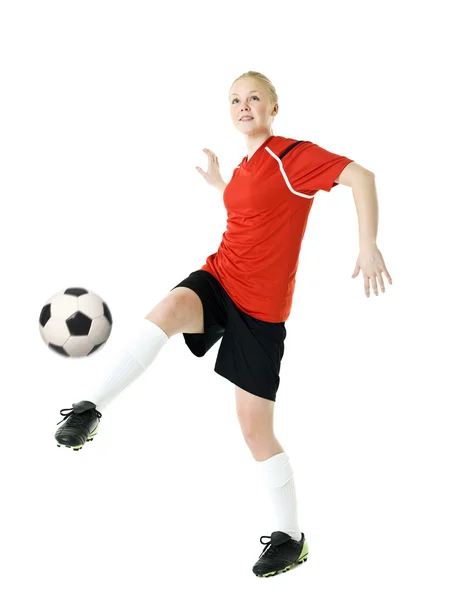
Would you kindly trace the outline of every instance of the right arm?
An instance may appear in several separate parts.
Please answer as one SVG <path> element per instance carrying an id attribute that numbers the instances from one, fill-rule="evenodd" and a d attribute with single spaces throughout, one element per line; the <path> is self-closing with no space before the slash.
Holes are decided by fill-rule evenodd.
<path id="1" fill-rule="evenodd" d="M 218 159 L 215 154 L 206 148 L 202 150 L 207 154 L 208 158 L 208 170 L 206 174 L 200 167 L 196 167 L 197 171 L 202 175 L 207 182 L 223 194 L 225 187 L 226 189 L 227 184 L 222 178 L 219 171 L 219 166 Z"/>
<path id="2" fill-rule="evenodd" d="M 223 180 L 221 180 L 221 181 L 214 185 L 215 189 L 216 189 L 222 193 L 223 193 L 227 185 L 227 183 Z"/>

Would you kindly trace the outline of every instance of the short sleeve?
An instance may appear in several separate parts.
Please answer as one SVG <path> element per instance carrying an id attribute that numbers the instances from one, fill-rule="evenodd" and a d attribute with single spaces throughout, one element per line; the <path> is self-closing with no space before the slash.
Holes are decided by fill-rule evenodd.
<path id="1" fill-rule="evenodd" d="M 333 153 L 311 142 L 303 142 L 295 147 L 292 151 L 287 153 L 283 160 L 283 166 L 290 183 L 295 191 L 307 190 L 312 191 L 324 190 L 328 192 L 339 183 L 334 182 L 346 166 L 354 160 L 347 157 Z"/>

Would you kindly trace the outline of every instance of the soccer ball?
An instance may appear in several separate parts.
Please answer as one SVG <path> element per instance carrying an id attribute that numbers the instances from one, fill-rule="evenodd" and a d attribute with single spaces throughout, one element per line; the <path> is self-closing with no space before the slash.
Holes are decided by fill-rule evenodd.
<path id="1" fill-rule="evenodd" d="M 112 319 L 110 311 L 105 302 L 94 292 L 81 288 L 68 288 L 52 296 L 42 308 L 39 319 L 39 327 L 42 338 L 49 348 L 61 355 L 67 357 L 85 357 L 97 351 L 108 340 L 112 327 Z"/>

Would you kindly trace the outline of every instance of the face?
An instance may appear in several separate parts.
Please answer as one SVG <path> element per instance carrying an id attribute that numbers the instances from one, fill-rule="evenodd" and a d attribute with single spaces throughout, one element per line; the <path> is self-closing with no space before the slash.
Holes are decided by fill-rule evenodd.
<path id="1" fill-rule="evenodd" d="M 265 86 L 258 80 L 250 77 L 246 77 L 235 82 L 230 91 L 230 110 L 231 118 L 235 127 L 242 132 L 250 135 L 261 133 L 270 132 L 273 118 L 277 111 L 277 104 L 273 107 Z M 243 121 L 240 119 L 244 116 L 252 116 L 251 120 Z"/>

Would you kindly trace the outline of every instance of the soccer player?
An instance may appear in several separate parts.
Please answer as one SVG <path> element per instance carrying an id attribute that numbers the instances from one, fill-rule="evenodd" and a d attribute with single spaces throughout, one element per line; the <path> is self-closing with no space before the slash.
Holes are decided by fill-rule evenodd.
<path id="1" fill-rule="evenodd" d="M 78 450 L 97 435 L 101 413 L 114 398 L 150 366 L 170 337 L 182 333 L 189 349 L 197 357 L 203 357 L 217 341 L 221 340 L 214 371 L 234 384 L 237 414 L 244 438 L 255 460 L 263 482 L 271 498 L 278 521 L 277 530 L 259 540 L 265 547 L 252 569 L 256 575 L 265 577 L 285 571 L 308 558 L 308 544 L 298 524 L 295 487 L 292 466 L 273 431 L 273 416 L 286 335 L 285 323 L 290 313 L 300 250 L 310 210 L 316 193 L 320 190 L 329 191 L 340 183 L 352 188 L 359 221 L 360 250 L 353 277 L 363 270 L 365 295 L 370 296 L 370 285 L 378 295 L 378 285 L 385 291 L 382 273 L 393 284 L 376 243 L 378 214 L 374 174 L 347 157 L 332 153 L 309 141 L 302 141 L 273 135 L 273 121 L 279 110 L 278 97 L 270 80 L 260 73 L 249 70 L 235 80 L 229 92 L 230 115 L 233 124 L 245 137 L 248 153 L 234 170 L 228 185 L 221 178 L 218 159 L 209 149 L 203 149 L 208 158 L 208 170 L 197 169 L 207 182 L 221 192 L 228 215 L 227 227 L 217 252 L 207 257 L 205 264 L 182 281 L 143 319 L 138 321 L 118 348 L 105 348 L 106 367 L 84 399 L 61 411 L 64 423 L 56 430 L 57 443 Z"/>

